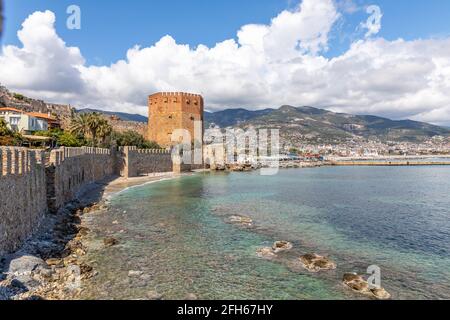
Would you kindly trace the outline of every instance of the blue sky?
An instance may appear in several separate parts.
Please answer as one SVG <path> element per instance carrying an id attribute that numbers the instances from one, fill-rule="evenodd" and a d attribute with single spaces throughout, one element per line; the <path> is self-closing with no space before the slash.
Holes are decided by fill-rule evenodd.
<path id="1" fill-rule="evenodd" d="M 36 11 L 52 10 L 56 15 L 56 31 L 71 46 L 79 47 L 89 64 L 108 64 L 122 58 L 128 49 L 135 45 L 150 46 L 166 34 L 173 36 L 179 43 L 195 46 L 202 44 L 212 46 L 217 42 L 236 37 L 236 33 L 242 25 L 253 23 L 268 24 L 281 10 L 294 8 L 300 1 L 286 0 L 153 0 L 148 1 L 140 0 L 117 1 L 103 0 L 38 0 L 5 0 L 7 22 L 6 20 L 4 44 L 19 44 L 16 34 L 26 17 Z M 400 38 L 411 39 L 448 36 L 450 32 L 450 1 L 446 0 L 354 0 L 355 5 L 362 7 L 372 4 L 378 4 L 383 12 L 383 27 L 379 35 L 389 40 Z M 360 10 L 356 12 L 344 15 L 341 24 L 337 26 L 332 34 L 330 49 L 326 56 L 335 56 L 347 50 L 359 23 L 367 18 L 367 12 Z M 82 30 L 68 30 L 65 25 L 67 17 L 66 10 L 70 4 L 79 5 L 82 11 Z"/>
<path id="2" fill-rule="evenodd" d="M 160 91 L 184 91 L 203 94 L 207 109 L 212 111 L 234 108 L 261 109 L 278 107 L 285 104 L 297 106 L 306 105 L 355 114 L 372 114 L 397 119 L 411 119 L 450 126 L 450 1 L 446 0 L 153 0 L 110 1 L 106 0 L 5 0 L 6 27 L 0 54 L 0 83 L 17 92 L 51 102 L 70 104 L 79 108 L 93 108 L 146 114 L 147 95 Z M 66 26 L 68 6 L 74 4 L 81 8 L 81 30 L 69 30 Z"/>

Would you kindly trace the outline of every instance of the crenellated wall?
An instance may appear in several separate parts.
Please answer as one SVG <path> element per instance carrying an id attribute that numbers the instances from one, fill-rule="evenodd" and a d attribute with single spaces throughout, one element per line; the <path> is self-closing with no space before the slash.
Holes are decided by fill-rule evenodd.
<path id="1" fill-rule="evenodd" d="M 0 255 L 17 249 L 39 226 L 40 222 L 47 210 L 44 155 L 42 151 L 34 150 L 30 150 L 23 148 L 14 148 L 0 147 Z"/>
<path id="2" fill-rule="evenodd" d="M 42 151 L 33 150 L 22 148 L 11 148 L 1 147 L 0 153 L 0 256 L 7 252 L 15 251 L 39 226 L 41 220 L 47 211 L 54 214 L 65 204 L 75 199 L 78 193 L 88 184 L 119 174 L 126 178 L 155 173 L 190 171 L 191 165 L 175 165 L 171 153 L 165 150 L 142 150 L 135 147 L 126 147 L 115 150 L 85 147 L 81 148 L 61 148 L 46 154 Z"/>
<path id="3" fill-rule="evenodd" d="M 178 92 L 161 92 L 148 96 L 148 121 L 149 139 L 156 142 L 161 146 L 166 147 L 172 146 L 183 141 L 172 141 L 172 136 L 177 130 L 184 129 L 189 133 L 190 137 L 185 137 L 193 142 L 197 140 L 202 142 L 203 138 L 204 102 L 202 95 Z"/>
<path id="4" fill-rule="evenodd" d="M 51 212 L 55 212 L 67 202 L 72 200 L 81 189 L 81 188 L 87 184 L 102 180 L 115 174 L 115 154 L 108 149 L 104 149 L 87 147 L 81 148 L 63 148 L 51 151 L 49 161 L 46 172 L 47 176 L 47 189 L 48 207 Z"/>
<path id="5" fill-rule="evenodd" d="M 136 177 L 142 175 L 154 173 L 172 172 L 174 169 L 171 152 L 163 149 L 138 149 L 135 147 L 124 147 L 119 149 L 118 161 L 120 165 L 119 171 L 122 176 L 127 178 L 130 177 Z"/>

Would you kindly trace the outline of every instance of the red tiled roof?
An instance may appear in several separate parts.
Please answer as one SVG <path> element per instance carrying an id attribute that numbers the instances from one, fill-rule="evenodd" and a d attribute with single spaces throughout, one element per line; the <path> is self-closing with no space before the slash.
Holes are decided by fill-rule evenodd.
<path id="1" fill-rule="evenodd" d="M 33 112 L 28 112 L 27 114 L 32 116 L 36 118 L 47 119 L 45 120 L 53 121 L 57 121 L 57 119 L 53 117 L 48 115 L 48 114 Z"/>
<path id="2" fill-rule="evenodd" d="M 6 107 L 2 107 L 4 108 L 0 108 L 0 111 L 12 111 L 21 113 L 25 113 L 24 111 L 14 108 Z"/>
<path id="3" fill-rule="evenodd" d="M 22 114 L 26 114 L 36 118 L 44 119 L 50 122 L 59 122 L 58 119 L 55 118 L 44 113 L 32 112 L 25 112 L 25 111 L 14 108 L 8 107 L 2 107 L 4 108 L 0 108 L 0 111 L 10 111 L 17 112 Z"/>

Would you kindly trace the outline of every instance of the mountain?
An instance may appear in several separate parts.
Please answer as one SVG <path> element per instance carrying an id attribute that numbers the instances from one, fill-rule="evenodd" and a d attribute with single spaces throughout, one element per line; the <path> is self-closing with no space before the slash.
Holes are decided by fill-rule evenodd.
<path id="1" fill-rule="evenodd" d="M 109 116 L 115 116 L 119 118 L 123 121 L 141 122 L 146 123 L 147 123 L 148 119 L 147 117 L 137 114 L 132 114 L 120 112 L 105 111 L 96 109 L 91 109 L 87 108 L 85 109 L 81 109 L 77 110 L 77 113 L 90 113 L 95 112 L 103 114 Z"/>
<path id="2" fill-rule="evenodd" d="M 450 136 L 450 129 L 433 125 L 426 123 L 409 120 L 402 120 L 398 121 L 380 117 L 367 115 L 353 115 L 333 112 L 311 107 L 296 107 L 285 105 L 278 109 L 268 109 L 260 111 L 250 111 L 242 109 L 234 110 L 227 110 L 205 114 L 205 128 L 215 124 L 221 128 L 235 126 L 244 128 L 280 128 L 280 134 L 286 143 L 294 145 L 298 143 L 340 143 L 356 139 L 365 139 L 387 141 L 398 141 L 420 142 L 435 136 Z"/>
<path id="3" fill-rule="evenodd" d="M 376 116 L 364 115 L 354 115 L 342 113 L 336 113 L 326 110 L 307 106 L 297 107 L 286 105 L 276 109 L 268 109 L 253 111 L 242 109 L 231 109 L 215 112 L 205 112 L 205 128 L 215 125 L 224 128 L 230 127 L 280 129 L 281 141 L 292 146 L 303 144 L 337 144 L 361 139 L 372 140 L 403 142 L 421 142 L 435 136 L 441 136 L 450 137 L 450 128 L 440 127 L 426 123 L 409 120 L 392 120 Z M 29 112 L 52 113 L 61 120 L 63 128 L 67 127 L 73 113 L 99 112 L 106 117 L 116 131 L 134 130 L 146 136 L 148 131 L 147 122 L 147 117 L 137 114 L 131 114 L 120 112 L 105 111 L 94 109 L 87 109 L 75 110 L 72 106 L 47 103 L 43 101 L 26 97 L 20 94 L 11 92 L 6 88 L 0 85 L 0 107 L 5 106 L 17 108 Z"/>
<path id="4" fill-rule="evenodd" d="M 244 123 L 257 117 L 263 116 L 271 113 L 274 109 L 268 109 L 256 111 L 250 111 L 242 108 L 240 109 L 230 109 L 213 113 L 209 112 L 205 112 L 204 116 L 204 120 L 206 125 L 214 123 L 218 126 L 223 128 L 240 124 Z"/>

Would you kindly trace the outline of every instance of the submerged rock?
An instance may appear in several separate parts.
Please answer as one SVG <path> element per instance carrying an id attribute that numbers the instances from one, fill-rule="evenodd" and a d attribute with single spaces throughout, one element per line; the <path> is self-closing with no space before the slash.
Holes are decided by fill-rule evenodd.
<path id="1" fill-rule="evenodd" d="M 391 298 L 390 292 L 389 294 L 384 288 L 373 288 L 372 290 L 371 288 L 371 292 L 375 297 L 376 298 L 382 300 L 386 300 Z"/>
<path id="2" fill-rule="evenodd" d="M 384 300 L 390 299 L 391 295 L 383 288 L 371 288 L 366 280 L 361 276 L 354 273 L 345 273 L 343 279 L 343 283 L 354 291 L 377 299 Z"/>
<path id="3" fill-rule="evenodd" d="M 147 294 L 147 298 L 150 300 L 162 300 L 163 297 L 164 296 L 155 291 L 149 291 Z"/>
<path id="4" fill-rule="evenodd" d="M 257 250 L 257 256 L 261 258 L 270 259 L 271 259 L 277 256 L 276 255 L 273 249 L 269 247 L 265 247 Z"/>
<path id="5" fill-rule="evenodd" d="M 116 245 L 120 242 L 118 240 L 112 237 L 108 237 L 103 240 L 105 247 L 111 247 Z"/>
<path id="6" fill-rule="evenodd" d="M 130 270 L 128 273 L 128 276 L 131 277 L 139 277 L 143 275 L 143 272 L 141 271 Z"/>
<path id="7" fill-rule="evenodd" d="M 82 226 L 81 225 L 78 229 L 78 233 L 81 237 L 85 237 L 90 231 L 90 229 L 86 227 Z"/>
<path id="8" fill-rule="evenodd" d="M 323 271 L 332 270 L 336 269 L 336 264 L 332 261 L 326 257 L 318 255 L 314 253 L 312 254 L 306 254 L 300 257 L 300 261 L 304 267 L 306 269 L 311 272 L 318 272 Z"/>
<path id="9" fill-rule="evenodd" d="M 194 293 L 190 293 L 186 295 L 184 300 L 198 300 L 197 294 L 196 296 Z"/>
<path id="10" fill-rule="evenodd" d="M 287 241 L 278 241 L 276 242 L 275 242 L 272 248 L 275 253 L 281 252 L 284 251 L 291 250 L 293 247 L 292 243 L 291 243 Z"/>
<path id="11" fill-rule="evenodd" d="M 235 215 L 233 215 L 229 217 L 229 219 L 230 223 L 237 224 L 249 227 L 253 225 L 253 221 L 250 217 Z"/>

